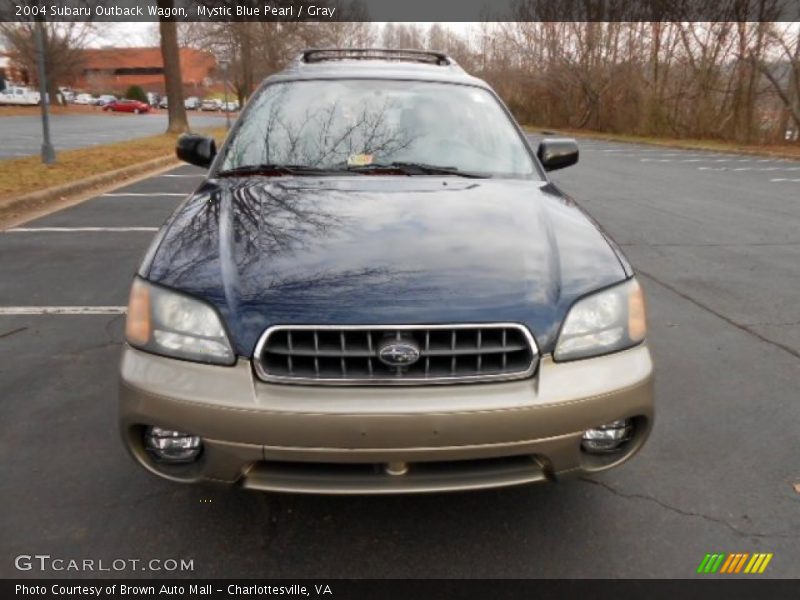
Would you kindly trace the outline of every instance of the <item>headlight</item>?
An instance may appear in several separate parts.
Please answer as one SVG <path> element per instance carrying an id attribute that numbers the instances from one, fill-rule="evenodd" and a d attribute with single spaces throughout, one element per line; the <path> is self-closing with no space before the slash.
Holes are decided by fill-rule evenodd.
<path id="1" fill-rule="evenodd" d="M 644 339 L 646 331 L 644 300 L 641 288 L 635 279 L 631 279 L 621 284 L 583 298 L 572 306 L 566 318 L 559 337 L 553 357 L 558 361 L 570 360 L 600 355 L 624 349 L 636 345 Z"/>
<path id="2" fill-rule="evenodd" d="M 236 361 L 220 318 L 215 310 L 206 303 L 174 291 L 150 284 L 137 277 L 132 284 L 126 324 L 126 338 L 129 344 L 146 351 L 178 358 L 209 363 L 231 365 Z"/>

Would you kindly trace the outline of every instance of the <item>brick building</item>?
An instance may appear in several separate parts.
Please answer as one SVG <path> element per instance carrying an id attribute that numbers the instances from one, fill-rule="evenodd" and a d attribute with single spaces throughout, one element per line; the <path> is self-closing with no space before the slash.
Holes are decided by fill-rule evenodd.
<path id="1" fill-rule="evenodd" d="M 128 48 L 113 48 L 85 49 L 82 74 L 72 83 L 75 89 L 88 91 L 94 93 L 123 93 L 131 85 L 139 85 L 147 92 L 164 93 L 163 64 L 160 47 L 130 47 Z M 180 48 L 180 61 L 185 95 L 201 95 L 212 85 L 217 65 L 214 56 L 207 52 L 190 48 Z"/>

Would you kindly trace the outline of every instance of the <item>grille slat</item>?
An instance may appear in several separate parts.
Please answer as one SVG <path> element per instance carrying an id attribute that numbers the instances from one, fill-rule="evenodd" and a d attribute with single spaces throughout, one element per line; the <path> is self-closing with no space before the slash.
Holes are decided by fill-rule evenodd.
<path id="1" fill-rule="evenodd" d="M 425 334 L 425 345 L 423 350 L 425 358 L 425 365 L 424 376 L 428 378 L 430 371 L 430 331 L 426 329 Z"/>
<path id="2" fill-rule="evenodd" d="M 507 339 L 507 332 L 505 328 L 502 331 L 502 342 L 501 344 L 504 349 L 506 347 Z M 503 351 L 502 358 L 502 368 L 505 369 L 507 364 L 507 354 Z"/>
<path id="3" fill-rule="evenodd" d="M 480 353 L 482 344 L 482 331 L 478 329 L 477 336 L 477 348 L 478 352 L 477 359 L 477 370 L 479 374 L 482 366 L 482 354 Z"/>
<path id="4" fill-rule="evenodd" d="M 364 385 L 447 383 L 464 383 L 477 381 L 518 379 L 533 375 L 538 361 L 538 353 L 532 336 L 523 325 L 505 323 L 409 326 L 275 326 L 265 332 L 258 344 L 254 364 L 257 373 L 262 380 L 282 383 Z M 405 351 L 408 362 L 400 362 Z"/>
<path id="5" fill-rule="evenodd" d="M 319 342 L 318 333 L 315 329 L 313 333 L 314 347 L 314 361 L 315 375 L 318 379 L 320 376 L 320 371 L 318 355 L 319 351 Z"/>
<path id="6" fill-rule="evenodd" d="M 368 348 L 361 350 L 354 350 L 349 348 L 345 351 L 334 349 L 326 349 L 318 350 L 311 348 L 296 348 L 290 351 L 287 346 L 277 344 L 270 348 L 270 353 L 295 356 L 306 356 L 333 357 L 364 358 L 377 356 L 377 352 Z M 452 355 L 463 356 L 475 355 L 498 354 L 523 351 L 527 347 L 519 343 L 518 345 L 496 346 L 485 346 L 481 348 L 469 347 L 460 347 L 452 350 L 439 348 L 428 350 L 420 348 L 420 357 L 434 357 L 441 356 L 448 357 Z"/>

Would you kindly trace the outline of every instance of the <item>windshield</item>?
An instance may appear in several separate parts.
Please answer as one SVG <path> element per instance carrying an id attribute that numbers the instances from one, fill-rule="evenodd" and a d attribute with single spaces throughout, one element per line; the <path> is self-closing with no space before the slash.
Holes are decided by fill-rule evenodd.
<path id="1" fill-rule="evenodd" d="M 262 165 L 288 165 L 333 171 L 365 171 L 382 166 L 417 164 L 498 177 L 538 177 L 534 164 L 515 127 L 497 100 L 486 90 L 469 86 L 427 82 L 376 80 L 321 80 L 280 83 L 268 86 L 252 100 L 245 117 L 229 144 L 221 169 L 227 171 Z"/>

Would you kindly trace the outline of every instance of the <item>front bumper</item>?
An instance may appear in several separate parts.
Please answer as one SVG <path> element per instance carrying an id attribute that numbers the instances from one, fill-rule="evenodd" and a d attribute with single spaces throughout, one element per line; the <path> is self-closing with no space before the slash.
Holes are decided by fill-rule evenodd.
<path id="1" fill-rule="evenodd" d="M 559 364 L 544 355 L 534 378 L 503 383 L 407 387 L 337 387 L 267 384 L 254 377 L 250 362 L 242 359 L 233 367 L 209 366 L 152 355 L 126 346 L 123 351 L 120 386 L 120 424 L 124 442 L 134 458 L 149 471 L 175 481 L 218 480 L 260 490 L 319 493 L 386 493 L 449 491 L 513 485 L 602 470 L 623 463 L 643 445 L 653 424 L 653 365 L 646 344 L 607 356 Z M 165 465 L 154 461 L 143 448 L 142 433 L 147 424 L 184 431 L 203 437 L 204 451 L 197 461 L 187 465 Z M 634 436 L 619 453 L 591 456 L 580 449 L 581 434 L 587 429 L 622 418 L 634 418 Z M 407 474 L 390 476 L 383 467 L 391 463 L 407 463 Z"/>

